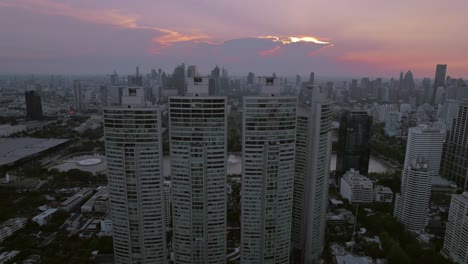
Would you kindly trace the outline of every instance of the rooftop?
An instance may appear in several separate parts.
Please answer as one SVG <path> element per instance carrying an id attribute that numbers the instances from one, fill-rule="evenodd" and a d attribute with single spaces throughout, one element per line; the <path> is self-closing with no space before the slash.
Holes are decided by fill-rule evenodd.
<path id="1" fill-rule="evenodd" d="M 15 162 L 19 160 L 39 153 L 62 144 L 68 141 L 68 139 L 51 139 L 29 138 L 2 138 L 0 141 L 0 166 L 10 164 Z"/>

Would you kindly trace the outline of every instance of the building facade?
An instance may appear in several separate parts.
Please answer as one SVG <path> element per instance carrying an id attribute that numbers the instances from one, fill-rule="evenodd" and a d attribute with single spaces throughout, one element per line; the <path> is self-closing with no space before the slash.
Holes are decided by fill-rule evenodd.
<path id="1" fill-rule="evenodd" d="M 43 117 L 42 108 L 41 97 L 34 91 L 26 91 L 25 93 L 26 113 L 26 120 L 41 120 Z"/>
<path id="2" fill-rule="evenodd" d="M 347 111 L 342 114 L 339 131 L 336 172 L 340 176 L 352 168 L 359 171 L 362 175 L 367 175 L 368 171 L 370 155 L 370 141 L 371 135 L 372 117 L 368 115 L 368 113 L 364 111 Z"/>
<path id="3" fill-rule="evenodd" d="M 444 87 L 445 83 L 445 78 L 447 69 L 447 65 L 445 64 L 438 64 L 436 67 L 435 79 L 434 80 L 432 96 L 432 101 L 431 99 L 432 104 L 435 104 L 436 100 L 436 94 L 439 87 Z"/>
<path id="4" fill-rule="evenodd" d="M 201 264 L 210 263 L 226 263 L 226 204 L 227 200 L 226 191 L 227 119 L 226 97 L 208 97 L 208 82 L 196 77 L 188 80 L 187 96 L 169 97 L 169 117 L 171 157 L 172 202 L 173 216 L 174 251 L 176 263 L 197 263 Z"/>
<path id="5" fill-rule="evenodd" d="M 302 89 L 298 102 L 294 182 L 293 206 L 291 234 L 292 260 L 296 263 L 317 263 L 323 250 L 325 226 L 328 197 L 329 171 L 331 151 L 331 104 L 327 97 L 326 89 L 322 87 L 309 85 Z"/>
<path id="6" fill-rule="evenodd" d="M 417 232 L 423 230 L 427 223 L 432 177 L 436 175 L 433 170 L 429 169 L 428 164 L 421 160 L 414 160 L 409 166 L 405 167 L 403 173 L 401 181 L 401 193 L 397 194 L 395 203 L 394 214 L 398 221 L 402 223 L 408 230 Z"/>
<path id="7" fill-rule="evenodd" d="M 291 221 L 294 179 L 297 97 L 280 96 L 281 87 L 275 78 L 260 78 L 260 96 L 247 96 L 243 98 L 244 113 L 243 118 L 243 134 L 242 145 L 243 157 L 242 161 L 241 212 L 241 263 L 289 263 L 291 230 Z"/>
<path id="8" fill-rule="evenodd" d="M 440 165 L 442 155 L 442 151 L 445 138 L 445 130 L 437 127 L 432 127 L 425 125 L 421 125 L 417 127 L 413 127 L 408 130 L 408 138 L 407 142 L 405 158 L 404 167 L 410 166 L 412 160 L 423 158 L 427 164 L 429 169 L 433 170 L 436 175 L 440 174 L 439 173 Z"/>
<path id="9" fill-rule="evenodd" d="M 440 174 L 445 178 L 456 183 L 459 189 L 468 190 L 468 99 L 460 101 L 457 117 L 452 122 L 452 126 L 448 129 L 443 149 L 442 159 L 441 163 Z"/>
<path id="10" fill-rule="evenodd" d="M 340 193 L 343 198 L 348 199 L 351 204 L 358 203 L 374 203 L 374 183 L 368 178 L 362 175 L 357 171 L 353 169 L 346 172 L 343 176 L 341 180 L 340 189 Z"/>
<path id="11" fill-rule="evenodd" d="M 161 115 L 158 108 L 141 105 L 132 105 L 127 102 L 139 101 L 124 97 L 122 107 L 104 108 L 104 132 L 106 147 L 108 187 L 113 230 L 114 255 L 115 263 L 166 263 L 167 259 L 166 254 L 165 215 L 162 163 Z M 139 94 L 127 91 L 128 98 Z"/>
<path id="12" fill-rule="evenodd" d="M 447 223 L 443 248 L 442 253 L 458 263 L 464 264 L 468 264 L 468 192 L 464 192 L 463 194 L 456 194 L 452 195 L 452 201 L 451 199 L 449 214 Z"/>
<path id="13" fill-rule="evenodd" d="M 73 83 L 74 103 L 73 107 L 74 111 L 79 112 L 85 111 L 86 109 L 81 83 L 81 81 L 79 80 L 74 80 Z"/>

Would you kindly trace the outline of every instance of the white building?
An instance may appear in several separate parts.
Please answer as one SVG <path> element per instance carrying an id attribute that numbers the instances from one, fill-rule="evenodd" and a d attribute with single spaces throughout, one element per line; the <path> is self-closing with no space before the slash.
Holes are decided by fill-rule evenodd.
<path id="1" fill-rule="evenodd" d="M 421 125 L 417 127 L 413 127 L 408 130 L 408 138 L 407 142 L 404 166 L 405 168 L 409 166 L 412 160 L 419 159 L 423 159 L 427 164 L 429 169 L 434 170 L 434 172 L 437 176 L 439 173 L 440 165 L 442 154 L 443 146 L 445 139 L 446 134 L 445 130 L 436 127 L 432 127 L 425 125 Z"/>
<path id="2" fill-rule="evenodd" d="M 301 92 L 298 103 L 295 162 L 294 191 L 291 234 L 291 243 L 293 258 L 302 260 L 305 263 L 310 263 L 318 261 L 323 250 L 328 196 L 329 175 L 329 171 L 331 151 L 331 104 L 327 97 L 327 90 L 319 86 L 307 86 Z"/>
<path id="3" fill-rule="evenodd" d="M 64 201 L 60 203 L 59 208 L 64 211 L 69 212 L 79 205 L 86 199 L 90 197 L 93 193 L 92 189 L 90 188 L 82 188 L 82 189 L 72 196 L 68 198 Z"/>
<path id="4" fill-rule="evenodd" d="M 401 193 L 396 195 L 394 214 L 398 221 L 402 223 L 408 230 L 417 232 L 424 229 L 427 223 L 428 211 L 430 197 L 432 177 L 436 175 L 433 169 L 432 171 L 427 164 L 423 161 L 412 160 L 414 161 L 408 166 L 404 168 L 401 183 Z"/>
<path id="5" fill-rule="evenodd" d="M 127 97 L 123 98 L 122 107 L 112 107 L 104 109 L 104 132 L 106 147 L 108 187 L 113 231 L 114 253 L 115 263 L 166 263 L 166 246 L 165 219 L 162 160 L 161 114 L 158 108 L 132 104 L 144 100 L 130 97 L 142 96 L 140 92 L 126 91 Z"/>
<path id="6" fill-rule="evenodd" d="M 209 97 L 207 78 L 188 78 L 188 84 L 186 96 L 169 97 L 169 124 L 170 134 L 172 199 L 174 244 L 175 263 L 226 263 L 226 232 L 227 228 L 226 209 L 226 188 L 227 124 L 226 97 Z"/>
<path id="7" fill-rule="evenodd" d="M 388 187 L 383 186 L 379 185 L 376 185 L 374 189 L 375 197 L 375 202 L 390 203 L 392 203 L 393 199 L 393 194 L 392 190 Z"/>
<path id="8" fill-rule="evenodd" d="M 448 219 L 447 223 L 443 248 L 441 252 L 452 259 L 454 261 L 458 263 L 464 264 L 468 264 L 468 192 L 464 192 L 463 194 L 454 194 L 451 201 Z"/>
<path id="9" fill-rule="evenodd" d="M 3 125 L 0 125 L 0 137 L 7 137 L 13 134 L 26 131 L 27 130 L 25 125 L 14 125 L 14 126 L 7 124 Z"/>
<path id="10" fill-rule="evenodd" d="M 100 187 L 98 191 L 85 203 L 81 206 L 81 212 L 84 213 L 89 213 L 93 212 L 94 208 L 95 208 L 95 204 L 98 199 L 102 197 L 108 197 L 108 194 L 107 187 Z"/>
<path id="11" fill-rule="evenodd" d="M 400 125 L 401 115 L 400 113 L 395 111 L 390 111 L 392 112 L 388 112 L 386 116 L 385 127 L 385 134 L 389 136 L 395 136 L 399 135 L 400 129 L 401 129 Z"/>
<path id="12" fill-rule="evenodd" d="M 343 198 L 348 199 L 351 204 L 356 203 L 374 203 L 374 183 L 368 178 L 362 175 L 357 170 L 352 169 L 346 172 L 343 176 L 341 180 L 340 193 Z"/>
<path id="13" fill-rule="evenodd" d="M 17 231 L 20 229 L 24 228 L 27 222 L 27 218 L 12 218 L 7 220 L 0 225 L 0 243 L 4 241 L 7 238 L 11 236 Z"/>
<path id="14" fill-rule="evenodd" d="M 289 263 L 291 231 L 291 222 L 294 180 L 297 97 L 280 96 L 281 88 L 276 78 L 260 78 L 261 91 L 260 96 L 243 96 L 244 113 L 243 118 L 243 138 L 242 143 L 243 157 L 242 161 L 241 232 L 241 263 Z"/>
<path id="15" fill-rule="evenodd" d="M 52 215 L 58 211 L 58 209 L 52 208 L 49 209 L 32 218 L 32 221 L 37 223 L 41 226 L 46 225 L 48 221 L 52 218 Z"/>

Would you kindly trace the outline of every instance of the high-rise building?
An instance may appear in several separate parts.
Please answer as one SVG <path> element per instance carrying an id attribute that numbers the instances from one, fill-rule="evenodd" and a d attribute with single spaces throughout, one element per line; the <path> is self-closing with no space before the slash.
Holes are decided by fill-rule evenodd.
<path id="1" fill-rule="evenodd" d="M 243 121 L 243 138 L 242 145 L 243 157 L 242 161 L 241 234 L 241 263 L 289 263 L 291 231 L 291 220 L 293 195 L 295 156 L 296 118 L 297 97 L 280 96 L 282 88 L 276 78 L 260 78 L 259 82 L 261 86 L 259 96 L 244 96 L 243 101 L 244 110 Z"/>
<path id="2" fill-rule="evenodd" d="M 432 127 L 425 125 L 421 125 L 417 127 L 413 127 L 408 130 L 408 138 L 406 147 L 406 151 L 404 164 L 404 168 L 410 165 L 412 160 L 419 159 L 424 159 L 429 169 L 433 170 L 436 175 L 440 174 L 439 173 L 441 157 L 442 157 L 442 151 L 445 138 L 445 130 L 437 127 Z"/>
<path id="3" fill-rule="evenodd" d="M 464 264 L 468 264 L 468 192 L 464 192 L 463 194 L 456 194 L 452 195 L 449 212 L 445 235 L 443 248 L 441 252 L 450 258 L 457 263 Z"/>
<path id="4" fill-rule="evenodd" d="M 339 177 L 352 168 L 359 171 L 362 175 L 367 175 L 368 171 L 370 155 L 370 144 L 372 120 L 372 116 L 368 115 L 368 113 L 364 111 L 347 111 L 342 114 L 339 131 L 336 172 Z"/>
<path id="5" fill-rule="evenodd" d="M 74 100 L 74 110 L 78 112 L 81 112 L 86 110 L 86 109 L 83 96 L 81 82 L 80 80 L 74 80 L 73 82 Z"/>
<path id="6" fill-rule="evenodd" d="M 210 263 L 214 264 L 226 262 L 226 175 L 227 131 L 227 106 L 225 97 L 209 97 L 208 78 L 195 77 L 187 79 L 187 96 L 169 97 L 169 118 L 170 136 L 173 224 L 173 228 L 175 263 Z"/>
<path id="7" fill-rule="evenodd" d="M 26 112 L 26 120 L 41 120 L 43 117 L 42 112 L 42 108 L 41 97 L 34 91 L 27 91 L 25 92 Z"/>
<path id="8" fill-rule="evenodd" d="M 443 87 L 445 84 L 445 78 L 446 74 L 447 66 L 446 64 L 438 64 L 436 68 L 435 78 L 434 80 L 432 96 L 432 101 L 431 99 L 432 104 L 435 104 L 436 98 L 436 94 L 439 87 Z"/>
<path id="9" fill-rule="evenodd" d="M 436 176 L 435 172 L 428 167 L 424 160 L 413 160 L 409 166 L 405 167 L 403 173 L 401 181 L 401 193 L 397 194 L 395 204 L 394 215 L 398 221 L 402 223 L 408 230 L 417 232 L 423 230 L 425 227 L 427 222 L 429 201 L 430 197 L 432 177 Z"/>
<path id="10" fill-rule="evenodd" d="M 164 183 L 164 194 L 165 214 L 165 223 L 166 227 L 170 226 L 171 220 L 171 206 L 172 202 L 171 197 L 172 184 L 171 181 L 167 180 L 165 180 Z"/>
<path id="11" fill-rule="evenodd" d="M 189 78 L 198 77 L 199 75 L 197 66 L 195 66 L 191 65 L 193 66 L 188 66 L 187 69 L 187 78 Z"/>
<path id="12" fill-rule="evenodd" d="M 100 87 L 100 91 L 99 96 L 102 108 L 103 107 L 107 107 L 108 101 L 108 97 L 107 86 L 105 85 L 101 85 Z"/>
<path id="13" fill-rule="evenodd" d="M 391 111 L 386 113 L 385 120 L 385 125 L 384 130 L 386 135 L 393 137 L 398 135 L 401 129 L 401 116 L 400 112 L 395 111 Z"/>
<path id="14" fill-rule="evenodd" d="M 104 128 L 107 163 L 107 174 L 113 234 L 114 254 L 115 263 L 166 263 L 165 207 L 162 162 L 163 158 L 161 128 L 161 116 L 158 108 L 146 106 L 142 104 L 133 104 L 144 100 L 137 100 L 130 97 L 138 97 L 143 92 L 124 91 L 123 106 L 104 108 Z"/>
<path id="15" fill-rule="evenodd" d="M 331 148 L 331 103 L 327 98 L 327 92 L 323 87 L 310 85 L 302 89 L 299 97 L 297 115 L 296 147 L 292 222 L 291 233 L 292 258 L 298 263 L 314 263 L 318 261 L 323 250 L 324 244 L 325 221 L 326 217 L 328 197 L 329 172 Z"/>
<path id="16" fill-rule="evenodd" d="M 182 65 L 179 65 L 174 69 L 172 77 L 172 82 L 173 86 L 177 91 L 177 95 L 181 96 L 185 95 L 186 91 L 186 85 L 185 80 L 186 82 L 185 73 L 185 64 L 180 64 Z"/>
<path id="17" fill-rule="evenodd" d="M 451 127 L 446 129 L 448 129 L 444 145 L 440 171 L 440 175 L 456 183 L 459 189 L 468 190 L 468 99 L 465 99 L 460 102 L 457 117 L 451 123 Z"/>
<path id="18" fill-rule="evenodd" d="M 254 84 L 254 80 L 255 76 L 252 72 L 249 72 L 247 78 L 247 85 L 250 85 Z"/>
<path id="19" fill-rule="evenodd" d="M 409 97 L 415 96 L 415 84 L 413 75 L 411 71 L 409 71 L 405 74 L 404 79 L 405 84 L 404 84 L 406 92 L 408 97 L 407 99 L 409 99 Z"/>

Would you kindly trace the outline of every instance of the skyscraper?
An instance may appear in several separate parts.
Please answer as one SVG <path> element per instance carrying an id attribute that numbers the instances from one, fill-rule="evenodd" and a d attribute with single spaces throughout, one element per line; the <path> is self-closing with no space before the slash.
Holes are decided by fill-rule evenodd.
<path id="1" fill-rule="evenodd" d="M 368 171 L 370 154 L 370 144 L 372 120 L 372 116 L 368 115 L 366 111 L 347 111 L 342 114 L 339 131 L 338 140 L 337 159 L 336 172 L 338 177 L 341 177 L 341 175 L 352 168 L 359 171 L 362 175 L 367 175 Z"/>
<path id="2" fill-rule="evenodd" d="M 443 248 L 441 252 L 453 260 L 458 263 L 464 264 L 468 264 L 468 192 L 464 192 L 463 194 L 453 194 L 450 206 L 444 241 Z"/>
<path id="3" fill-rule="evenodd" d="M 83 100 L 84 99 L 83 96 L 81 82 L 80 80 L 74 80 L 73 82 L 74 100 L 74 110 L 78 112 L 86 111 L 85 110 L 85 104 Z"/>
<path id="4" fill-rule="evenodd" d="M 441 164 L 440 175 L 456 183 L 459 189 L 468 190 L 468 99 L 465 99 L 459 103 L 457 118 L 452 121 L 452 126 L 448 129 L 443 149 L 443 154 Z"/>
<path id="5" fill-rule="evenodd" d="M 139 97 L 144 92 L 132 91 L 141 88 L 124 88 L 123 107 L 104 108 L 104 127 L 107 163 L 107 173 L 113 234 L 114 252 L 115 263 L 166 263 L 165 211 L 163 178 L 162 173 L 162 152 L 161 117 L 159 109 L 135 103 L 145 101 L 134 97 Z"/>
<path id="6" fill-rule="evenodd" d="M 195 66 L 191 65 L 193 66 L 188 66 L 187 69 L 187 78 L 189 78 L 198 77 L 199 73 L 198 75 L 198 70 L 197 66 Z"/>
<path id="7" fill-rule="evenodd" d="M 436 72 L 433 87 L 432 98 L 431 102 L 433 103 L 431 104 L 435 104 L 436 99 L 436 95 L 438 87 L 443 87 L 445 83 L 445 78 L 446 74 L 447 66 L 446 64 L 438 64 L 436 68 Z"/>
<path id="8" fill-rule="evenodd" d="M 302 89 L 298 102 L 297 119 L 295 166 L 293 205 L 291 236 L 292 258 L 299 263 L 317 263 L 324 247 L 325 218 L 327 210 L 330 157 L 331 151 L 331 103 L 327 98 L 327 91 L 323 87 L 310 85 Z"/>
<path id="9" fill-rule="evenodd" d="M 34 91 L 27 91 L 25 92 L 26 112 L 26 120 L 39 120 L 43 118 L 42 111 L 41 97 Z"/>
<path id="10" fill-rule="evenodd" d="M 171 155 L 171 164 L 173 223 L 175 263 L 210 263 L 214 264 L 226 262 L 226 190 L 227 112 L 226 97 L 208 97 L 208 78 L 195 77 L 187 79 L 187 96 L 169 97 L 169 112 Z"/>
<path id="11" fill-rule="evenodd" d="M 394 215 L 400 223 L 401 222 L 407 230 L 418 232 L 425 228 L 427 220 L 432 177 L 436 176 L 435 172 L 429 168 L 427 164 L 422 160 L 413 160 L 409 166 L 405 167 L 403 173 L 401 181 L 401 193 L 397 194 L 394 211 Z"/>
<path id="12" fill-rule="evenodd" d="M 243 136 L 242 147 L 243 153 L 242 166 L 241 229 L 241 263 L 289 263 L 291 230 L 291 216 L 292 210 L 295 156 L 296 118 L 297 97 L 280 96 L 281 87 L 275 78 L 260 78 L 260 96 L 247 96 L 243 98 L 244 113 L 243 118 Z"/>
<path id="13" fill-rule="evenodd" d="M 175 89 L 177 89 L 178 92 L 176 93 L 180 96 L 186 95 L 185 94 L 186 87 L 185 80 L 186 82 L 185 73 L 185 64 L 181 63 L 183 64 L 177 66 L 174 70 L 172 77 L 172 82 Z"/>
<path id="14" fill-rule="evenodd" d="M 100 92 L 99 96 L 102 108 L 103 107 L 107 107 L 108 101 L 108 97 L 107 86 L 105 85 L 101 85 L 100 88 Z"/>
<path id="15" fill-rule="evenodd" d="M 445 132 L 443 129 L 436 127 L 432 127 L 425 125 L 421 125 L 417 127 L 410 128 L 408 132 L 408 137 L 404 164 L 404 168 L 410 165 L 412 160 L 419 159 L 421 158 L 425 160 L 429 169 L 433 170 L 436 175 L 440 174 L 439 173 L 441 157 L 442 157 L 442 151 L 445 138 Z"/>

